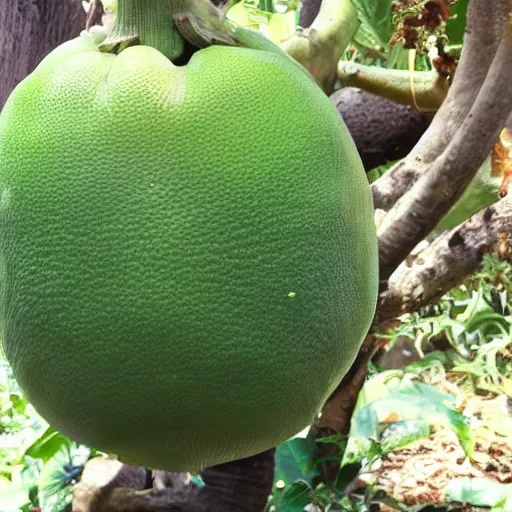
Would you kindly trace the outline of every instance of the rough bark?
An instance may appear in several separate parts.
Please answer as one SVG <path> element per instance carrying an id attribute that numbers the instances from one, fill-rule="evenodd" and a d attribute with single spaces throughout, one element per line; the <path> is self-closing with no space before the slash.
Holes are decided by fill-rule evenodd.
<path id="1" fill-rule="evenodd" d="M 474 102 L 460 127 L 453 136 L 442 153 L 431 165 L 428 170 L 396 204 L 386 217 L 379 230 L 380 280 L 386 280 L 417 244 L 432 231 L 439 221 L 461 195 L 492 148 L 512 109 L 512 91 L 509 86 L 512 79 L 512 31 L 508 19 L 509 0 L 496 1 L 496 11 L 503 12 L 501 29 L 496 29 L 501 41 L 493 59 L 486 78 Z M 482 4 L 488 5 L 484 0 L 472 0 L 468 9 L 468 22 L 473 29 L 472 35 L 487 26 L 485 20 L 475 19 Z M 483 45 L 482 52 L 487 49 Z"/>
<path id="2" fill-rule="evenodd" d="M 34 69 L 37 65 L 50 51 L 63 42 L 77 36 L 84 29 L 86 16 L 80 0 L 1 0 L 0 5 L 0 69 L 0 111 L 12 89 Z"/>
<path id="3" fill-rule="evenodd" d="M 455 80 L 443 105 L 429 128 L 402 167 L 395 169 L 400 179 L 386 181 L 386 187 L 373 186 L 377 206 L 393 204 L 385 201 L 386 197 L 399 197 L 417 180 L 416 184 L 385 218 L 379 230 L 379 262 L 381 281 L 385 293 L 388 277 L 409 253 L 434 227 L 461 194 L 487 155 L 512 109 L 512 92 L 509 87 L 512 77 L 512 39 L 508 16 L 512 9 L 512 2 L 501 0 L 495 2 L 493 10 L 489 10 L 487 0 L 471 0 L 468 11 L 468 26 L 464 41 L 466 49 Z M 322 425 L 335 431 L 346 429 L 362 383 L 345 378 L 330 397 L 322 414 Z M 363 357 L 357 357 L 348 375 L 361 375 L 366 373 L 367 363 L 377 348 L 377 338 L 368 335 L 365 342 Z M 386 307 L 383 302 L 385 296 L 382 294 L 372 332 L 397 313 L 397 307 L 391 307 L 392 297 L 388 295 Z M 466 252 L 468 262 L 464 263 L 454 258 L 453 265 L 461 267 L 457 279 L 461 280 L 475 267 L 473 262 L 479 250 Z M 471 246 L 468 228 L 461 229 L 457 236 L 451 235 L 451 245 Z M 499 225 L 497 216 L 495 230 L 510 238 L 510 225 L 505 214 Z M 435 258 L 428 266 L 431 273 L 438 263 Z M 444 292 L 454 283 L 447 279 Z M 407 294 L 406 288 L 402 288 L 394 293 Z M 482 249 L 485 245 L 474 242 L 473 246 Z M 430 279 L 429 270 L 425 268 L 425 278 Z M 492 244 L 493 237 L 489 234 L 487 241 Z M 481 82 L 477 91 L 469 89 L 476 86 Z M 464 245 L 459 242 L 459 236 L 464 240 Z M 452 253 L 462 258 L 461 253 Z M 443 250 L 436 256 L 441 258 Z M 400 312 L 406 312 L 400 305 Z M 484 218 L 486 212 L 479 214 Z"/>
<path id="4" fill-rule="evenodd" d="M 428 170 L 430 166 L 444 151 L 451 152 L 448 146 L 457 132 L 462 126 L 472 107 L 489 72 L 490 67 L 500 42 L 504 26 L 508 18 L 508 1 L 499 0 L 491 10 L 486 0 L 471 0 L 468 9 L 467 24 L 461 57 L 454 80 L 443 103 L 429 128 L 413 151 L 406 158 L 391 169 L 379 180 L 372 185 L 372 191 L 375 207 L 389 210 L 403 194 Z"/>
<path id="5" fill-rule="evenodd" d="M 416 144 L 431 122 L 433 115 L 416 111 L 412 106 L 398 104 L 394 102 L 355 88 L 347 87 L 333 94 L 330 99 L 344 120 L 353 138 L 366 171 L 390 161 L 405 157 Z"/>
<path id="6" fill-rule="evenodd" d="M 88 13 L 87 14 L 86 25 L 86 29 L 89 30 L 93 26 L 97 24 L 101 24 L 103 15 L 106 14 L 101 0 L 90 0 Z"/>
<path id="7" fill-rule="evenodd" d="M 205 485 L 200 488 L 191 483 L 187 474 L 179 473 L 149 472 L 145 469 L 125 465 L 116 460 L 99 457 L 90 460 L 86 465 L 80 482 L 74 488 L 73 512 L 260 512 L 264 509 L 272 487 L 274 470 L 274 450 L 270 450 L 259 455 L 207 469 L 201 475 Z"/>
<path id="8" fill-rule="evenodd" d="M 479 268 L 484 254 L 493 251 L 499 251 L 502 257 L 511 259 L 512 237 L 512 198 L 508 195 L 504 199 L 480 212 L 458 227 L 444 233 L 434 240 L 431 245 L 415 258 L 411 266 L 405 266 L 393 281 L 389 283 L 389 288 L 380 295 L 377 321 L 392 318 L 407 312 L 413 312 L 425 305 L 436 300 Z"/>

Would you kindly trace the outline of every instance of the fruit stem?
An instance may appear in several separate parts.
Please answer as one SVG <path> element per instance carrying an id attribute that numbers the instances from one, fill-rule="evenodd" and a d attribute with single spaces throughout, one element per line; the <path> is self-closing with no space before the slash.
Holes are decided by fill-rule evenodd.
<path id="1" fill-rule="evenodd" d="M 118 0 L 118 5 L 116 21 L 114 26 L 108 37 L 100 46 L 101 51 L 112 53 L 119 53 L 127 47 L 136 44 L 146 45 L 155 48 L 172 60 L 178 58 L 184 50 L 184 42 L 176 27 L 173 16 L 177 9 L 181 9 L 186 1 L 182 0 Z"/>

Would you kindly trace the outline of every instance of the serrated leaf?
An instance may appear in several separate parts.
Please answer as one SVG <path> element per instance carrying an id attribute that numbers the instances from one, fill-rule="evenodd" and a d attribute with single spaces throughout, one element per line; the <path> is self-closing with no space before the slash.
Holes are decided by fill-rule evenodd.
<path id="1" fill-rule="evenodd" d="M 392 15 L 391 6 L 391 0 L 352 0 L 358 12 L 358 17 L 362 23 L 366 26 L 378 42 L 382 47 L 387 47 L 390 39 L 393 33 Z"/>

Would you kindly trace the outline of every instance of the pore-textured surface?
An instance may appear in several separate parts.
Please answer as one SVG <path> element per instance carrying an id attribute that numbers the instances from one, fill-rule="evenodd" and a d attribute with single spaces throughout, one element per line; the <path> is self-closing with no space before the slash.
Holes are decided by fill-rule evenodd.
<path id="1" fill-rule="evenodd" d="M 142 46 L 129 48 L 117 56 L 98 52 L 94 35 L 87 34 L 55 50 L 10 97 L 0 118 L 0 259 L 2 277 L 1 318 L 4 350 L 20 383 L 39 412 L 63 433 L 101 450 L 118 453 L 122 460 L 155 468 L 193 470 L 260 452 L 282 441 L 308 425 L 350 365 L 373 316 L 377 286 L 376 243 L 368 185 L 350 136 L 333 106 L 299 67 L 277 54 L 238 48 L 212 47 L 197 53 L 187 66 L 175 67 L 158 51 Z"/>

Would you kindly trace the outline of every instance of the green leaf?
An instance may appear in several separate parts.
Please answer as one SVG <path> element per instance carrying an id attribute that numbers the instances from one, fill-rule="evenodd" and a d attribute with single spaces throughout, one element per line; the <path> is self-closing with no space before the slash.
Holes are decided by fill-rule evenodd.
<path id="1" fill-rule="evenodd" d="M 276 508 L 276 512 L 303 512 L 305 507 L 310 504 L 313 491 L 309 484 L 304 481 L 295 481 L 291 487 L 284 492 Z"/>
<path id="2" fill-rule="evenodd" d="M 33 458 L 40 458 L 45 462 L 54 456 L 65 445 L 68 449 L 71 445 L 71 440 L 70 440 L 52 428 L 52 427 L 48 427 L 41 436 L 41 437 L 34 442 L 25 452 L 25 454 Z"/>
<path id="3" fill-rule="evenodd" d="M 409 50 L 403 47 L 403 42 L 399 41 L 394 44 L 390 52 L 386 65 L 387 69 L 409 69 Z"/>
<path id="4" fill-rule="evenodd" d="M 455 5 L 450 8 L 452 16 L 451 16 L 446 25 L 446 34 L 449 39 L 450 45 L 462 44 L 464 32 L 466 25 L 466 13 L 469 0 L 458 0 Z"/>
<path id="5" fill-rule="evenodd" d="M 391 8 L 391 0 L 352 0 L 358 12 L 358 17 L 360 20 L 372 34 L 381 46 L 387 48 L 390 39 L 393 33 L 392 15 Z"/>
<path id="6" fill-rule="evenodd" d="M 452 480 L 448 486 L 447 491 L 447 498 L 451 501 L 470 504 L 470 505 L 486 507 L 498 507 L 512 497 L 512 484 L 504 484 L 492 479 L 484 478 L 474 478 L 466 477 Z"/>
<path id="7" fill-rule="evenodd" d="M 430 433 L 430 427 L 428 421 L 419 419 L 417 420 L 412 420 L 400 421 L 388 424 L 381 434 L 381 445 L 383 453 L 386 453 L 396 448 L 404 446 L 418 439 L 428 437 Z"/>
<path id="8" fill-rule="evenodd" d="M 269 36 L 274 42 L 279 43 L 290 37 L 294 34 L 296 27 L 295 21 L 296 17 L 294 11 L 290 11 L 284 14 L 274 13 L 271 16 L 267 27 Z"/>
<path id="9" fill-rule="evenodd" d="M 71 502 L 72 496 L 72 486 L 79 477 L 81 473 L 86 460 L 90 451 L 86 448 L 78 446 L 73 443 L 70 447 L 64 444 L 58 452 L 51 458 L 48 461 L 41 472 L 39 482 L 39 499 L 41 506 L 43 512 L 66 512 Z"/>
<path id="10" fill-rule="evenodd" d="M 245 2 L 238 2 L 232 7 L 227 11 L 226 18 L 232 21 L 241 27 L 245 27 L 251 25 L 251 21 L 248 10 L 244 3 Z"/>
<path id="11" fill-rule="evenodd" d="M 342 465 L 360 462 L 365 458 L 370 458 L 383 453 L 393 448 L 393 443 L 397 443 L 401 446 L 418 438 L 421 434 L 428 435 L 427 427 L 435 425 L 442 425 L 452 429 L 457 436 L 462 447 L 469 456 L 472 452 L 474 447 L 474 439 L 469 424 L 469 419 L 445 403 L 454 401 L 454 397 L 425 384 L 413 381 L 410 376 L 404 376 L 397 388 L 387 388 L 383 386 L 379 393 L 381 397 L 357 408 L 352 417 L 350 434 Z M 383 437 L 389 417 L 396 417 L 399 422 L 419 421 L 425 424 L 412 423 L 410 432 L 402 432 L 409 435 L 409 439 L 396 436 L 386 443 Z M 377 374 L 377 382 L 381 380 Z"/>
<path id="12" fill-rule="evenodd" d="M 315 474 L 314 459 L 314 445 L 309 438 L 294 438 L 279 445 L 276 450 L 275 461 L 275 473 L 274 482 L 280 482 L 281 489 L 290 486 L 297 480 L 304 479 L 309 483 Z"/>

